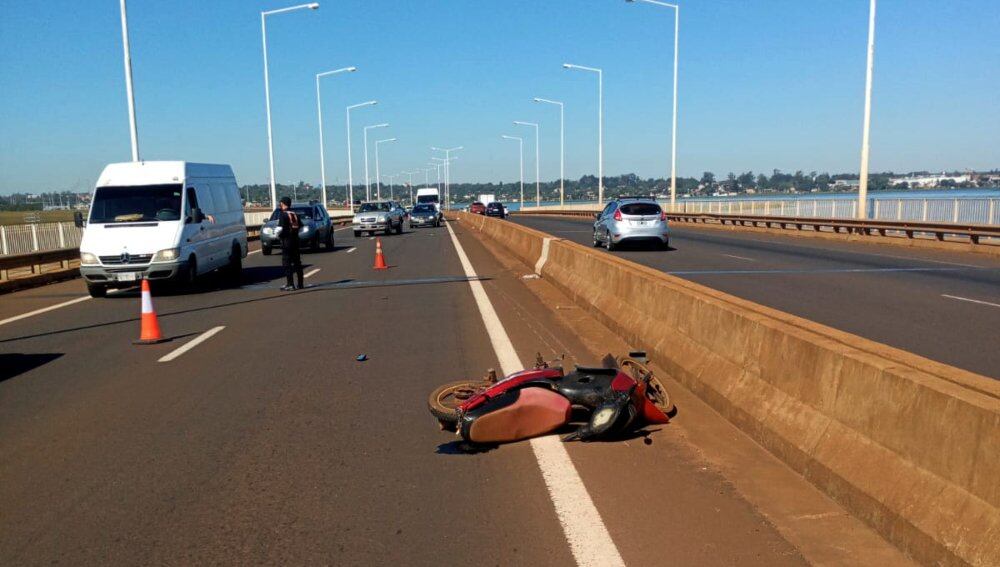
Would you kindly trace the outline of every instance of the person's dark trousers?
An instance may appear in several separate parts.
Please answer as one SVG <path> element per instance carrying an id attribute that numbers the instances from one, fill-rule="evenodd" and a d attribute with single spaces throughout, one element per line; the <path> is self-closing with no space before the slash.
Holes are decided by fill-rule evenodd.
<path id="1" fill-rule="evenodd" d="M 304 287 L 304 282 L 303 267 L 301 261 L 300 251 L 298 239 L 282 239 L 282 265 L 284 269 L 287 286 L 293 286 L 293 273 L 297 274 L 299 288 Z"/>

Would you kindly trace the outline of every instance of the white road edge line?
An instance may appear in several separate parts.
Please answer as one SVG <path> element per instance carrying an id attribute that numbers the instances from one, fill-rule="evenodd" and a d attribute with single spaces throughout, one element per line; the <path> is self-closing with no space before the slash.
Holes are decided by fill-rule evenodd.
<path id="1" fill-rule="evenodd" d="M 159 359 L 158 362 L 169 362 L 179 357 L 196 346 L 207 340 L 225 328 L 225 326 L 217 326 L 203 333 L 177 349 Z"/>
<path id="2" fill-rule="evenodd" d="M 249 251 L 247 255 L 252 255 L 258 253 L 262 252 L 260 251 L 262 250 L 259 249 L 255 250 Z"/>
<path id="3" fill-rule="evenodd" d="M 577 564 L 581 566 L 624 566 L 624 562 L 600 515 L 560 439 L 555 435 L 531 439 L 530 443 L 556 511 L 558 518 Z M 469 284 L 504 376 L 525 368 L 516 353 L 512 343 L 461 245 L 450 223 L 445 223 L 466 276 L 470 278 Z"/>
<path id="4" fill-rule="evenodd" d="M 92 298 L 88 295 L 71 300 L 39 309 L 19 315 L 11 317 L 6 319 L 0 320 L 0 326 L 37 315 L 85 301 Z"/>
<path id="5" fill-rule="evenodd" d="M 314 275 L 319 272 L 322 268 L 316 268 L 304 274 L 304 278 L 308 278 Z"/>
<path id="6" fill-rule="evenodd" d="M 727 254 L 721 254 L 721 255 L 732 258 L 744 260 L 749 261 L 755 261 L 754 259 L 742 256 Z"/>
<path id="7" fill-rule="evenodd" d="M 954 296 L 946 294 L 942 294 L 942 297 L 957 300 L 990 306 L 1000 308 L 1000 304 L 979 300 L 972 299 L 958 296 Z"/>
<path id="8" fill-rule="evenodd" d="M 346 251 L 347 255 L 348 254 L 352 253 L 356 251 L 356 247 L 352 247 L 347 250 Z"/>

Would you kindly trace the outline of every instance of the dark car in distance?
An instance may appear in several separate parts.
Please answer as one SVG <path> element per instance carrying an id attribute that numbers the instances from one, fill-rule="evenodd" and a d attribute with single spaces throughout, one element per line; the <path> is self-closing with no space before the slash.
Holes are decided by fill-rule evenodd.
<path id="1" fill-rule="evenodd" d="M 491 202 L 486 206 L 485 211 L 485 215 L 491 217 L 496 217 L 502 219 L 506 218 L 506 210 L 502 203 L 496 202 Z"/>
<path id="2" fill-rule="evenodd" d="M 301 245 L 317 251 L 322 243 L 328 251 L 334 248 L 334 230 L 328 213 L 320 204 L 314 203 L 305 204 L 293 203 L 291 211 L 297 214 L 300 222 L 298 237 Z M 278 226 L 279 210 L 275 210 L 269 219 L 262 226 L 260 236 L 262 252 L 265 255 L 270 255 L 275 247 L 281 248 L 280 227 Z"/>
<path id="3" fill-rule="evenodd" d="M 428 226 L 435 227 L 440 226 L 440 218 L 436 207 L 432 204 L 417 204 L 412 209 L 410 213 L 410 227 Z"/>
<path id="4" fill-rule="evenodd" d="M 482 202 L 476 201 L 471 204 L 469 208 L 469 212 L 473 214 L 477 214 L 484 215 L 486 211 L 486 206 Z"/>

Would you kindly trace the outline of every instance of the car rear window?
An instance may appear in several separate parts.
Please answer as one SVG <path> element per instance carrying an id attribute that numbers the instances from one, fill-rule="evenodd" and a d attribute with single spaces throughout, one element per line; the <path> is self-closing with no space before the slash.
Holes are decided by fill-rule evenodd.
<path id="1" fill-rule="evenodd" d="M 623 215 L 659 215 L 661 212 L 659 205 L 652 203 L 629 203 L 621 206 L 620 209 Z"/>

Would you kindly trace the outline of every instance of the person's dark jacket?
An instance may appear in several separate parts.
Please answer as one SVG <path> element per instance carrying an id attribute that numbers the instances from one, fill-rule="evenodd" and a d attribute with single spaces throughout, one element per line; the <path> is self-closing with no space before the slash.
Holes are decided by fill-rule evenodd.
<path id="1" fill-rule="evenodd" d="M 289 211 L 282 211 L 279 215 L 278 224 L 281 229 L 279 237 L 283 242 L 283 247 L 287 243 L 294 245 L 298 243 L 298 230 L 292 228 L 291 215 L 290 217 Z"/>

